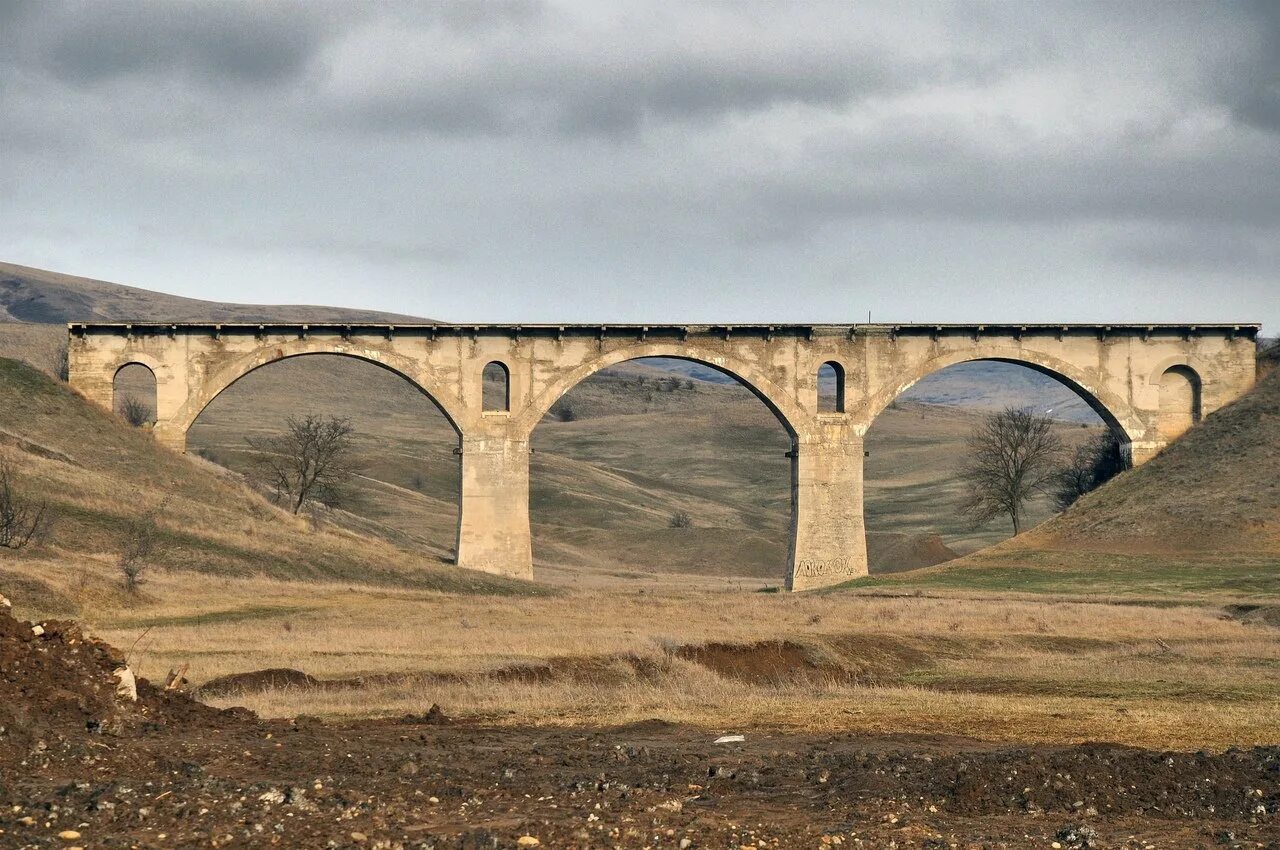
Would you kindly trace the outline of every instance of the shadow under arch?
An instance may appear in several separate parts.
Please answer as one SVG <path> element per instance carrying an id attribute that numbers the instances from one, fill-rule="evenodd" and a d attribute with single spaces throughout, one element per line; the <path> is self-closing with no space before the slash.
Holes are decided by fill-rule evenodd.
<path id="1" fill-rule="evenodd" d="M 724 360 L 717 362 L 688 352 L 646 346 L 642 352 L 630 347 L 596 359 L 555 384 L 532 404 L 539 416 L 529 434 L 530 444 L 547 441 L 534 450 L 531 474 L 531 524 L 535 526 L 534 551 L 553 552 L 568 540 L 575 557 L 585 552 L 604 560 L 672 534 L 696 534 L 675 545 L 663 542 L 643 561 L 624 561 L 621 565 L 643 572 L 701 575 L 710 578 L 727 576 L 780 584 L 789 572 L 797 534 L 796 465 L 794 450 L 798 430 L 787 416 L 787 398 L 769 397 L 773 384 L 755 385 Z M 638 499 L 613 497 L 608 485 L 590 497 L 607 506 L 565 539 L 558 509 L 547 502 L 561 459 L 590 462 L 611 479 L 640 487 Z M 587 396 L 608 405 L 622 404 L 618 414 L 646 413 L 674 423 L 686 421 L 679 407 L 713 417 L 673 436 L 665 428 L 684 429 L 684 425 L 607 424 L 580 432 L 547 429 L 555 421 L 581 425 L 600 413 L 589 400 L 586 418 L 572 391 L 594 378 L 619 382 L 607 394 Z M 656 359 L 696 364 L 732 379 L 730 384 L 713 383 L 713 392 L 733 392 L 711 406 L 699 406 L 691 387 L 679 390 L 687 376 L 601 375 L 613 366 Z M 671 504 L 644 491 L 652 480 L 665 480 L 670 476 L 690 482 L 670 488 Z M 646 391 L 635 379 L 647 379 L 650 393 L 670 379 L 677 388 L 649 396 L 642 411 L 629 409 Z M 555 403 L 571 401 L 579 414 L 561 420 Z M 727 424 L 746 429 L 727 443 L 723 435 Z M 715 519 L 699 519 L 697 506 L 705 504 Z M 644 454 L 646 466 L 634 466 L 632 458 Z M 748 407 L 755 411 L 748 421 L 739 418 Z M 660 434 L 658 449 L 652 450 L 653 434 Z M 743 451 L 720 451 L 728 445 L 740 446 Z M 756 497 L 738 502 L 744 494 Z"/>
<path id="2" fill-rule="evenodd" d="M 173 418 L 174 425 L 185 434 L 204 410 L 226 391 L 242 379 L 266 366 L 284 361 L 313 356 L 343 357 L 376 366 L 401 378 L 434 404 L 461 440 L 462 430 L 455 415 L 441 398 L 439 393 L 434 393 L 410 374 L 411 363 L 407 359 L 402 363 L 381 360 L 352 351 L 334 350 L 275 351 L 269 356 L 255 353 L 227 364 L 204 383 L 198 395 L 193 394 Z"/>
<path id="3" fill-rule="evenodd" d="M 809 417 L 798 403 L 761 372 L 747 363 L 715 353 L 690 351 L 688 345 L 671 345 L 660 343 L 648 343 L 614 350 L 591 360 L 564 374 L 523 408 L 516 420 L 520 432 L 528 435 L 559 400 L 571 389 L 604 369 L 630 361 L 650 358 L 680 360 L 705 366 L 725 375 L 747 389 L 771 411 L 793 441 L 799 437 L 801 424 Z"/>
<path id="4" fill-rule="evenodd" d="M 958 352 L 933 358 L 917 365 L 905 379 L 896 381 L 867 400 L 865 410 L 867 426 L 871 425 L 884 409 L 902 394 L 923 379 L 952 366 L 970 362 L 999 362 L 1025 367 L 1053 379 L 1058 383 L 1071 390 L 1097 414 L 1102 421 L 1126 443 L 1141 439 L 1146 429 L 1145 423 L 1127 403 L 1104 389 L 1091 386 L 1088 377 L 1070 364 L 1047 355 L 1032 354 L 1022 349 L 1008 353 L 996 352 L 981 354 Z"/>

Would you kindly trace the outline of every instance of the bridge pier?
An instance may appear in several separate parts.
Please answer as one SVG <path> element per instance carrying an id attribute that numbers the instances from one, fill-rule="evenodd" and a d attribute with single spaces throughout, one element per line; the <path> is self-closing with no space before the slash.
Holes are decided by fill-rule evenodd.
<path id="1" fill-rule="evenodd" d="M 798 439 L 792 449 L 792 500 L 794 525 L 786 584 L 788 590 L 798 591 L 832 585 L 868 574 L 868 568 L 863 513 L 864 442 L 850 423 L 822 425 L 819 437 Z"/>
<path id="2" fill-rule="evenodd" d="M 533 576 L 529 512 L 529 443 L 527 439 L 514 439 L 504 436 L 464 437 L 461 441 L 461 496 L 456 563 L 461 567 L 527 579 Z"/>

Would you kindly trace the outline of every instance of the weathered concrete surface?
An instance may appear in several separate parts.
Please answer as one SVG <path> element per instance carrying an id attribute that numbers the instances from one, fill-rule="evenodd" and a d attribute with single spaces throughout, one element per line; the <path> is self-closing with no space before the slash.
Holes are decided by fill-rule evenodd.
<path id="1" fill-rule="evenodd" d="M 186 431 L 213 397 L 251 370 L 283 358 L 324 352 L 360 358 L 401 374 L 434 399 L 457 430 L 463 476 L 456 562 L 466 567 L 518 576 L 532 575 L 528 506 L 528 458 L 530 433 L 555 401 L 581 380 L 610 365 L 641 357 L 677 357 L 701 362 L 736 376 L 771 408 L 793 440 L 793 525 L 786 585 L 795 590 L 831 585 L 867 573 L 863 521 L 863 438 L 878 413 L 914 382 L 952 364 L 981 359 L 1015 362 L 1043 371 L 1075 389 L 1122 437 L 1134 464 L 1145 462 L 1186 427 L 1242 394 L 1254 383 L 1256 325 L 1066 326 L 1043 325 L 513 326 L 167 325 L 169 324 L 71 324 L 69 380 L 85 397 L 112 408 L 115 373 L 130 362 L 146 365 L 156 376 L 156 438 L 176 450 L 185 450 Z M 844 411 L 818 411 L 818 369 L 828 361 L 844 369 Z M 484 410 L 482 373 L 487 363 L 500 361 L 509 371 L 509 410 Z"/>

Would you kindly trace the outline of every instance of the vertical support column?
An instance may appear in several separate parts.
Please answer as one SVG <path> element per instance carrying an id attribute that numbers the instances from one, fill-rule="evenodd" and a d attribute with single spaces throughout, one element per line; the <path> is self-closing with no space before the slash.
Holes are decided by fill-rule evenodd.
<path id="1" fill-rule="evenodd" d="M 793 447 L 792 478 L 792 499 L 795 525 L 787 579 L 787 590 L 799 591 L 832 585 L 868 574 L 863 505 L 864 442 L 861 435 L 848 423 L 821 425 L 819 434 L 798 440 Z"/>
<path id="2" fill-rule="evenodd" d="M 464 437 L 461 441 L 461 496 L 456 563 L 461 567 L 522 578 L 532 578 L 532 561 L 529 516 L 529 444 L 527 439 L 512 439 L 504 436 Z"/>
<path id="3" fill-rule="evenodd" d="M 156 422 L 153 429 L 154 438 L 164 446 L 180 453 L 185 453 L 187 441 L 186 426 L 179 421 L 179 413 L 188 400 L 191 389 L 188 382 L 188 373 L 189 365 L 184 359 L 175 364 L 165 364 L 154 370 L 156 382 Z"/>

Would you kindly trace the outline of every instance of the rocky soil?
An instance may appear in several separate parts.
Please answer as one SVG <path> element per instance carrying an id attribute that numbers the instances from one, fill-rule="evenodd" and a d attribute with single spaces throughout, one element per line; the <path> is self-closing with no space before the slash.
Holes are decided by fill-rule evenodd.
<path id="1" fill-rule="evenodd" d="M 744 729 L 745 742 L 715 744 L 716 733 L 654 721 L 620 728 L 494 728 L 448 721 L 439 710 L 417 717 L 334 724 L 304 717 L 265 722 L 242 710 L 220 711 L 139 680 L 137 702 L 115 694 L 121 653 L 83 635 L 70 623 L 44 623 L 42 633 L 0 612 L 0 848 L 338 847 L 343 848 L 670 847 L 1113 848 L 1280 847 L 1280 747 L 1211 753 L 1158 753 L 1097 743 L 1065 748 L 1001 747 L 964 739 L 801 735 Z"/>

